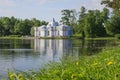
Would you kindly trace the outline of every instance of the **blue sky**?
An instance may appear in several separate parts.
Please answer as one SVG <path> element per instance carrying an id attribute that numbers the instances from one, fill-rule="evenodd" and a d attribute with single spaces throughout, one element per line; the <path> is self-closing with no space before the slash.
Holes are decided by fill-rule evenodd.
<path id="1" fill-rule="evenodd" d="M 35 18 L 39 19 L 40 20 L 51 21 L 53 17 L 57 20 L 59 21 L 61 17 L 61 10 L 66 9 L 76 9 L 78 11 L 80 10 L 81 6 L 85 6 L 88 10 L 91 9 L 93 10 L 96 9 L 102 10 L 103 6 L 100 5 L 101 0 L 0 0 L 0 16 L 5 16 L 9 17 L 13 16 L 17 18 L 23 19 L 28 18 L 28 19 Z"/>

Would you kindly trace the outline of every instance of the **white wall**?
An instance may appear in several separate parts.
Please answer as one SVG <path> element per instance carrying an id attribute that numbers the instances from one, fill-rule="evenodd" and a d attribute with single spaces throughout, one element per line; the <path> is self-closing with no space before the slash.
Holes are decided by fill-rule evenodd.
<path id="1" fill-rule="evenodd" d="M 45 30 L 41 30 L 40 33 L 40 37 L 45 37 L 46 35 L 46 31 Z"/>
<path id="2" fill-rule="evenodd" d="M 59 36 L 63 36 L 63 31 L 60 30 L 59 32 Z"/>
<path id="3" fill-rule="evenodd" d="M 35 31 L 34 34 L 35 37 L 47 37 L 45 36 L 50 37 L 64 36 L 71 36 L 73 34 L 69 34 L 69 31 L 71 30 L 64 31 L 60 29 L 54 30 L 52 31 L 51 29 L 47 30 L 46 29 L 44 30 L 37 27 L 35 27 L 34 30 Z M 49 34 L 48 36 L 48 32 L 49 30 Z M 59 30 L 59 35 L 58 33 Z"/>

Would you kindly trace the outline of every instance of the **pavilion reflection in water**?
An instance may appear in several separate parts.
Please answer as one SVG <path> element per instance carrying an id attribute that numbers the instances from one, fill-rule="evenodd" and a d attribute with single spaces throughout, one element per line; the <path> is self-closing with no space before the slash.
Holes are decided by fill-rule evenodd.
<path id="1" fill-rule="evenodd" d="M 38 52 L 43 55 L 47 57 L 44 58 L 54 59 L 52 60 L 57 59 L 58 59 L 64 56 L 64 57 L 69 55 L 72 54 L 73 50 L 72 43 L 70 40 L 62 39 L 35 39 L 34 42 L 34 48 L 35 52 Z"/>

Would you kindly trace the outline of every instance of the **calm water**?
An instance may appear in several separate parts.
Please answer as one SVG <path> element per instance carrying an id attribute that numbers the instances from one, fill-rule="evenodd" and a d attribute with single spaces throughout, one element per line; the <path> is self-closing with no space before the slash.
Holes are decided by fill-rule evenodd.
<path id="1" fill-rule="evenodd" d="M 59 62 L 61 57 L 62 58 L 69 56 L 72 56 L 76 58 L 76 57 L 81 56 L 88 56 L 93 55 L 99 52 L 104 48 L 108 47 L 117 46 L 116 41 L 110 40 L 96 40 L 98 41 L 91 40 L 87 41 L 75 40 L 67 40 L 59 39 L 55 40 L 49 39 L 41 39 L 23 40 L 17 40 L 11 39 L 13 40 L 7 39 L 0 39 L 0 79 L 3 76 L 7 76 L 7 70 L 9 69 L 11 70 L 26 71 L 33 69 L 33 70 L 37 70 L 37 69 L 42 67 L 42 66 L 50 61 L 54 61 Z"/>

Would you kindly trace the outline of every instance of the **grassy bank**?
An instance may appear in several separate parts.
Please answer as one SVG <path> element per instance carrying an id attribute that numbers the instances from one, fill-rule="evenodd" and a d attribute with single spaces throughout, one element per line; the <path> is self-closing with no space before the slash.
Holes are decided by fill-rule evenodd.
<path id="1" fill-rule="evenodd" d="M 34 39 L 34 37 L 24 36 L 18 37 L 20 36 L 1 36 L 0 39 Z"/>
<path id="2" fill-rule="evenodd" d="M 16 73 L 8 72 L 9 79 L 12 80 L 120 80 L 120 49 L 119 47 L 117 48 L 107 49 L 102 51 L 101 53 L 95 55 L 89 56 L 81 56 L 75 59 L 76 58 L 69 57 L 62 59 L 60 63 L 51 62 L 51 63 L 46 66 L 50 66 L 48 68 L 44 68 L 42 69 L 37 72 L 31 71 L 33 72 L 28 72 Z"/>
<path id="3" fill-rule="evenodd" d="M 34 37 L 24 36 L 18 37 L 20 36 L 4 36 L 0 37 L 0 39 L 34 39 Z M 69 37 L 43 37 L 41 38 L 37 37 L 40 39 L 83 39 L 81 37 L 77 36 L 73 36 Z M 102 37 L 98 38 L 85 38 L 85 40 L 116 40 L 118 38 L 112 37 Z"/>

